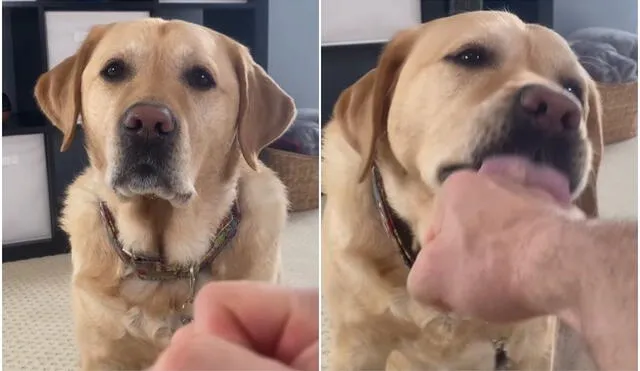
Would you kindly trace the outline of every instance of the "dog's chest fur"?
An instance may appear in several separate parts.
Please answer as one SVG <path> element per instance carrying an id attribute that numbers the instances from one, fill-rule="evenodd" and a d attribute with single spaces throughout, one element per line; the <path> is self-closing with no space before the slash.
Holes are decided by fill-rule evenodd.
<path id="1" fill-rule="evenodd" d="M 188 279 L 170 279 L 159 281 L 141 279 L 137 277 L 134 266 L 122 262 L 114 252 L 114 248 L 109 241 L 105 228 L 99 228 L 95 231 L 96 241 L 102 242 L 101 252 L 106 253 L 110 259 L 101 263 L 113 266 L 108 276 L 101 272 L 100 280 L 110 280 L 109 286 L 114 287 L 113 303 L 104 303 L 104 312 L 112 311 L 109 315 L 115 323 L 115 327 L 120 327 L 128 334 L 136 338 L 147 339 L 154 343 L 167 344 L 170 337 L 182 324 L 183 318 L 192 316 L 192 309 L 189 302 L 192 290 Z M 184 249 L 183 256 L 205 255 L 198 252 L 208 250 L 212 233 L 208 229 L 202 228 L 205 232 L 191 238 L 185 237 L 179 242 Z M 204 267 L 197 276 L 195 284 L 195 293 L 207 283 L 213 280 L 213 271 L 223 269 L 214 263 L 210 266 Z M 82 263 L 74 264 L 74 282 L 85 280 L 90 271 L 83 271 L 83 266 L 87 263 L 84 259 Z M 143 241 L 157 243 L 157 238 L 141 232 L 135 240 L 138 244 Z M 135 253 L 146 253 L 153 250 L 154 246 L 137 244 L 138 248 Z M 143 230 L 144 222 L 137 225 L 132 223 L 126 228 L 129 232 L 133 229 Z M 95 290 L 94 294 L 105 289 L 104 286 Z M 123 225 L 122 221 L 127 217 L 120 219 L 119 225 Z M 74 259 L 78 263 L 82 259 Z M 185 259 L 185 263 L 193 260 Z"/>
<path id="2" fill-rule="evenodd" d="M 129 337 L 143 339 L 151 344 L 166 345 L 174 331 L 179 327 L 181 315 L 191 315 L 189 305 L 183 313 L 181 306 L 189 299 L 190 289 L 188 280 L 150 281 L 137 278 L 133 267 L 123 263 L 116 253 L 99 212 L 97 200 L 111 200 L 108 194 L 101 193 L 98 186 L 83 188 L 75 187 L 74 192 L 70 192 L 62 219 L 63 227 L 69 235 L 72 249 L 74 310 L 78 329 L 83 326 L 98 326 L 97 336 L 106 341 Z M 189 226 L 161 224 L 169 232 L 164 234 L 154 233 L 153 223 L 167 216 L 176 221 L 175 215 L 164 214 L 160 208 L 145 210 L 148 214 L 158 213 L 153 219 L 144 216 L 140 205 L 114 203 L 121 207 L 113 210 L 123 246 L 136 254 L 157 254 L 159 243 L 165 244 L 165 253 L 178 249 L 185 262 L 198 255 L 202 256 L 210 246 L 211 228 L 205 228 L 196 221 Z M 197 285 L 201 287 L 212 278 L 211 271 L 205 270 L 198 276 Z M 92 184 L 90 171 L 78 179 L 77 183 Z M 187 228 L 189 233 L 172 234 L 172 230 L 180 227 Z"/>
<path id="3" fill-rule="evenodd" d="M 73 270 L 71 291 L 77 344 L 85 368 L 132 369 L 146 368 L 167 344 L 183 313 L 179 310 L 190 295 L 189 280 L 159 282 L 128 278 L 132 268 L 123 263 L 112 246 L 98 208 L 100 200 L 107 202 L 116 219 L 123 246 L 131 246 L 147 253 L 153 252 L 160 236 L 164 243 L 165 261 L 175 263 L 199 262 L 210 247 L 210 240 L 227 211 L 222 196 L 229 206 L 237 196 L 241 219 L 237 232 L 230 245 L 213 262 L 201 270 L 196 287 L 200 288 L 213 278 L 220 280 L 246 279 L 273 282 L 278 277 L 280 258 L 279 240 L 286 221 L 286 190 L 271 170 L 261 166 L 260 172 L 245 172 L 238 178 L 237 193 L 224 194 L 217 187 L 216 201 L 198 210 L 182 210 L 184 215 L 170 214 L 172 223 L 165 225 L 164 233 L 151 233 L 147 218 L 137 218 L 126 210 L 118 209 L 123 204 L 106 190 L 95 170 L 89 169 L 75 181 L 69 189 L 61 221 L 62 228 L 69 234 Z"/>
<path id="4" fill-rule="evenodd" d="M 184 324 L 183 320 L 193 315 L 192 305 L 188 303 L 190 288 L 187 280 L 179 280 L 162 282 L 156 281 L 141 280 L 137 278 L 123 280 L 120 286 L 120 294 L 125 301 L 136 304 L 130 307 L 123 316 L 122 323 L 129 333 L 141 338 L 156 339 L 162 342 L 168 341 L 171 335 Z M 202 271 L 198 276 L 196 283 L 196 292 L 207 283 L 213 280 L 212 272 Z"/>
<path id="5" fill-rule="evenodd" d="M 218 192 L 215 199 L 206 201 L 191 209 L 171 209 L 167 204 L 149 200 L 147 204 L 131 203 L 120 204 L 115 217 L 120 234 L 119 239 L 122 243 L 122 247 L 132 253 L 150 256 L 161 256 L 166 263 L 184 265 L 199 264 L 211 246 L 220 222 L 229 211 L 225 205 L 231 205 L 236 196 L 235 187 Z M 122 324 L 129 333 L 137 337 L 167 341 L 171 334 L 181 326 L 184 319 L 192 316 L 191 306 L 192 294 L 205 284 L 213 279 L 211 266 L 203 267 L 194 283 L 188 279 L 170 278 L 159 281 L 141 279 L 136 276 L 136 267 L 122 262 L 118 262 L 122 267 L 119 288 L 119 295 L 129 306 L 122 318 Z M 110 243 L 110 248 L 115 249 L 120 248 Z M 199 215 L 195 219 L 190 214 Z"/>

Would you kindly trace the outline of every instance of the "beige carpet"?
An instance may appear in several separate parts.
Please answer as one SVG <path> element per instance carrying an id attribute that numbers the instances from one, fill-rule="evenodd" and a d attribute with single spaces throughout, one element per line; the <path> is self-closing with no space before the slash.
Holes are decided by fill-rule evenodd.
<path id="1" fill-rule="evenodd" d="M 53 370 L 76 370 L 77 357 L 73 341 L 69 297 L 69 287 L 71 267 L 69 254 L 56 256 L 3 264 L 2 327 L 3 356 L 2 369 L 7 371 L 20 370 L 38 371 Z M 318 287 L 318 244 L 318 210 L 291 214 L 283 243 L 283 281 L 285 285 Z"/>

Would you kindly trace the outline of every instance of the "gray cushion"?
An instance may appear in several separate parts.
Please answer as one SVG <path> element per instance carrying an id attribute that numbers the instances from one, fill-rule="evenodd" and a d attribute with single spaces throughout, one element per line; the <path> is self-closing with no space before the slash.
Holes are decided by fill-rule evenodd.
<path id="1" fill-rule="evenodd" d="M 624 83 L 637 81 L 637 35 L 624 31 L 605 28 L 587 28 L 576 31 L 568 37 L 569 44 L 578 57 L 583 66 L 596 81 L 603 83 Z"/>

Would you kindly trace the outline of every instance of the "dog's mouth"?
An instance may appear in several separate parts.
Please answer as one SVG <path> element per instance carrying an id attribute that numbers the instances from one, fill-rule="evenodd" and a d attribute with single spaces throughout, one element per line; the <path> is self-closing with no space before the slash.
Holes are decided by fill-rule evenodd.
<path id="1" fill-rule="evenodd" d="M 479 170 L 479 173 L 491 176 L 495 176 L 511 178 L 515 177 L 528 187 L 532 187 L 543 190 L 561 204 L 568 205 L 572 200 L 568 177 L 550 166 L 536 164 L 535 162 L 520 156 L 506 155 L 489 157 L 484 160 Z"/>
<path id="2" fill-rule="evenodd" d="M 467 163 L 457 163 L 444 165 L 440 167 L 437 174 L 440 185 L 454 173 L 461 170 L 471 170 L 489 174 L 506 174 L 509 167 L 516 166 L 527 171 L 527 183 L 544 189 L 562 203 L 569 203 L 579 184 L 582 173 L 577 164 L 578 158 L 557 160 L 554 156 L 565 152 L 559 151 L 550 153 L 541 148 L 532 151 L 514 150 L 496 150 L 480 152 L 483 153 L 474 157 L 474 161 Z M 570 156 L 578 150 L 574 150 L 564 154 Z"/>
<path id="3" fill-rule="evenodd" d="M 479 146 L 471 154 L 469 162 L 461 162 L 445 163 L 438 170 L 437 179 L 441 185 L 451 174 L 461 169 L 479 170 L 487 159 L 507 156 L 523 158 L 540 167 L 549 168 L 557 172 L 568 180 L 570 192 L 574 194 L 578 192 L 586 173 L 588 144 L 580 135 L 578 131 L 559 135 L 550 134 L 527 123 L 516 120 L 506 125 L 503 134 L 489 142 Z"/>
<path id="4" fill-rule="evenodd" d="M 438 181 L 441 184 L 452 174 L 460 170 L 473 170 L 478 171 L 486 160 L 494 157 L 511 156 L 520 157 L 540 166 L 544 166 L 552 168 L 560 172 L 564 176 L 570 179 L 572 175 L 570 170 L 561 163 L 560 164 L 553 161 L 553 158 L 546 154 L 543 149 L 538 149 L 528 153 L 524 153 L 521 151 L 491 151 L 481 156 L 477 156 L 473 162 L 467 163 L 454 163 L 441 166 L 438 171 Z"/>
<path id="5" fill-rule="evenodd" d="M 132 198 L 138 196 L 162 199 L 166 200 L 177 206 L 183 205 L 191 199 L 194 193 L 193 190 L 179 182 L 177 177 L 165 166 L 149 161 L 139 161 L 121 166 L 117 171 L 111 182 L 112 187 L 116 193 L 123 198 Z"/>
<path id="6" fill-rule="evenodd" d="M 536 164 L 556 168 L 556 170 L 560 170 L 549 161 L 546 161 L 547 157 L 542 149 L 539 149 L 532 152 L 527 157 L 527 155 L 515 152 L 497 152 L 492 154 L 488 154 L 478 158 L 474 162 L 468 163 L 456 163 L 444 165 L 439 168 L 437 176 L 439 184 L 442 184 L 449 176 L 458 171 L 463 170 L 472 170 L 477 171 L 481 168 L 484 161 L 493 156 L 498 156 L 513 155 L 522 157 Z M 570 174 L 565 173 L 566 178 L 570 176 Z"/>
<path id="7" fill-rule="evenodd" d="M 463 170 L 479 170 L 480 166 L 477 166 L 473 164 L 457 163 L 459 164 L 455 164 L 445 165 L 441 166 L 438 171 L 437 177 L 439 184 L 444 183 L 449 176 L 458 171 Z"/>

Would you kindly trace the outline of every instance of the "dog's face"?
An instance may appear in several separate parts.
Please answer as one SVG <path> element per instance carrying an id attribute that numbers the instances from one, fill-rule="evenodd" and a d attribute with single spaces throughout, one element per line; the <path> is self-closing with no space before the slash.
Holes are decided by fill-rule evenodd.
<path id="1" fill-rule="evenodd" d="M 362 155 L 366 172 L 374 156 L 371 141 L 386 140 L 395 161 L 404 171 L 417 177 L 431 189 L 436 189 L 451 172 L 462 167 L 479 168 L 483 160 L 491 155 L 514 154 L 554 167 L 567 177 L 574 196 L 580 193 L 584 187 L 590 167 L 592 152 L 586 129 L 599 130 L 599 102 L 595 86 L 564 40 L 552 31 L 540 26 L 526 24 L 513 15 L 503 12 L 472 12 L 441 19 L 401 33 L 388 44 L 373 75 L 364 79 L 373 79 L 370 128 L 358 128 L 355 123 L 344 123 L 342 127 L 350 141 Z M 356 117 L 350 110 L 358 108 L 338 103 L 337 115 Z M 343 98 L 351 102 L 356 94 L 352 89 Z"/>
<path id="2" fill-rule="evenodd" d="M 246 48 L 226 37 L 205 28 L 184 22 L 149 19 L 140 21 L 117 23 L 94 28 L 77 53 L 41 77 L 36 88 L 36 97 L 47 117 L 66 134 L 63 149 L 67 147 L 73 136 L 77 115 L 81 114 L 91 164 L 103 173 L 105 182 L 121 197 L 151 196 L 166 199 L 175 204 L 183 204 L 195 195 L 198 178 L 204 176 L 228 177 L 241 152 L 255 170 L 257 153 L 283 133 L 291 122 L 295 111 L 292 100 L 253 62 Z"/>

